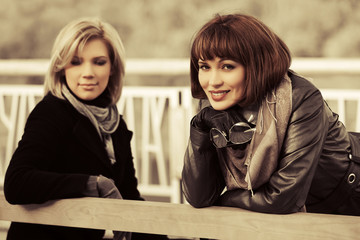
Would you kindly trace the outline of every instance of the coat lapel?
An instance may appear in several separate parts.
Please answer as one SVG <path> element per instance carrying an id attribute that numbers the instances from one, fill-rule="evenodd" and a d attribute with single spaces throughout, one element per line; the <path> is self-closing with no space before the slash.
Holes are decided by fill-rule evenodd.
<path id="1" fill-rule="evenodd" d="M 82 144 L 91 152 L 102 162 L 111 170 L 111 164 L 104 147 L 104 143 L 101 140 L 95 128 L 88 119 L 82 118 L 80 118 L 75 125 L 73 129 L 74 136 L 78 139 L 81 144 Z"/>
<path id="2" fill-rule="evenodd" d="M 132 158 L 131 147 L 130 143 L 133 135 L 133 133 L 127 129 L 123 119 L 121 119 L 119 125 L 118 129 L 112 134 L 112 138 L 114 147 L 114 149 L 116 160 L 119 166 L 121 166 L 128 163 L 127 161 Z M 127 166 L 127 171 L 129 171 L 129 169 Z"/>

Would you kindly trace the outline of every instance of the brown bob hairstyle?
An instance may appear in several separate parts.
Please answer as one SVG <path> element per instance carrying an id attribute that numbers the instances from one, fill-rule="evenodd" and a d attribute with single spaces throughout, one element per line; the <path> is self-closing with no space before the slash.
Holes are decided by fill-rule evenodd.
<path id="1" fill-rule="evenodd" d="M 277 87 L 290 67 L 291 61 L 291 55 L 289 50 L 285 43 L 263 23 L 254 17 L 241 14 L 231 14 L 229 15 L 217 15 L 211 20 L 203 26 L 194 38 L 191 50 L 191 64 L 190 68 L 192 97 L 200 99 L 205 99 L 206 95 L 200 85 L 198 77 L 199 66 L 198 63 L 199 59 L 204 60 L 211 60 L 217 57 L 224 59 L 228 59 L 241 63 L 245 68 L 245 74 L 244 95 L 238 105 L 245 106 L 256 103 L 261 103 L 267 94 Z"/>

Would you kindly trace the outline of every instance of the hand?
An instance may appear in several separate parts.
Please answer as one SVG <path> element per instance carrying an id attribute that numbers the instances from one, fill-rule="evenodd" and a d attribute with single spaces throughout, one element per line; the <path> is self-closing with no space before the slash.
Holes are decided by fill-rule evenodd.
<path id="1" fill-rule="evenodd" d="M 99 197 L 105 198 L 122 199 L 122 197 L 119 191 L 115 185 L 113 180 L 100 175 L 97 180 L 97 188 L 99 193 Z"/>
<path id="2" fill-rule="evenodd" d="M 203 108 L 192 120 L 192 125 L 204 131 L 210 131 L 211 128 L 216 128 L 222 131 L 227 132 L 235 123 L 242 122 L 246 122 L 246 121 L 241 114 L 241 106 L 236 105 L 228 109 L 219 111 L 212 108 L 211 106 Z"/>
<path id="3" fill-rule="evenodd" d="M 211 121 L 214 117 L 217 118 L 217 115 L 221 116 L 223 112 L 213 109 L 211 106 L 203 108 L 197 115 L 195 115 L 191 121 L 192 126 L 193 126 L 207 132 L 208 131 L 212 128 L 214 127 L 214 125 Z"/>
<path id="4" fill-rule="evenodd" d="M 113 180 L 112 180 L 101 175 L 97 177 L 97 186 L 99 194 L 99 196 L 103 198 L 122 199 L 122 197 L 119 191 L 115 185 Z M 113 231 L 114 236 L 112 240 L 130 240 L 131 238 L 131 232 Z"/>

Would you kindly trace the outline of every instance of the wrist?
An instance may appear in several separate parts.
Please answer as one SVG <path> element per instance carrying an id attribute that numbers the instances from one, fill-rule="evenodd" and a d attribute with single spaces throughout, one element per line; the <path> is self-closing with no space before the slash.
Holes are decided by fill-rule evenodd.
<path id="1" fill-rule="evenodd" d="M 89 197 L 99 197 L 98 188 L 98 176 L 90 176 L 87 181 L 85 189 L 83 193 L 84 196 Z"/>

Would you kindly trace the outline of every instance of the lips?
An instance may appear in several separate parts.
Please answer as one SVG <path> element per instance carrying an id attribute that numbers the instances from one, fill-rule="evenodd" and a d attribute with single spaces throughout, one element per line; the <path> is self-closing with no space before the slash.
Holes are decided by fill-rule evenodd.
<path id="1" fill-rule="evenodd" d="M 224 90 L 222 91 L 218 90 L 216 91 L 209 91 L 213 100 L 216 101 L 221 101 L 227 94 L 228 92 L 229 94 L 230 90 Z"/>
<path id="2" fill-rule="evenodd" d="M 94 86 L 99 85 L 97 83 L 93 83 L 93 84 L 88 83 L 86 84 L 78 84 L 81 86 Z"/>
<path id="3" fill-rule="evenodd" d="M 86 90 L 90 90 L 94 88 L 94 87 L 98 85 L 99 84 L 96 83 L 92 84 L 80 84 L 78 85 Z"/>

